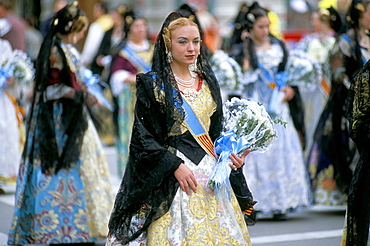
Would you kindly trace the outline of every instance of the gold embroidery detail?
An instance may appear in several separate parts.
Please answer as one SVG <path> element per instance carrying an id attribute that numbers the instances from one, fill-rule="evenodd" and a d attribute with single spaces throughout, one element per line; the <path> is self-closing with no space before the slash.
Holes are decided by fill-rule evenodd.
<path id="1" fill-rule="evenodd" d="M 197 220 L 190 224 L 187 224 L 188 228 L 181 242 L 181 246 L 208 245 L 236 245 L 240 246 L 239 238 L 230 235 L 229 229 L 220 223 L 218 212 L 219 209 L 217 201 L 215 196 L 205 191 L 200 184 L 198 187 L 197 193 L 192 193 L 189 202 L 189 208 L 191 213 Z M 176 230 L 180 228 L 174 228 L 172 224 L 175 218 L 171 217 L 171 210 L 159 219 L 153 222 L 149 228 L 147 241 L 148 245 L 171 245 L 168 236 L 171 234 L 169 230 Z M 236 218 L 241 230 L 243 238 L 247 244 L 245 245 L 251 245 L 249 237 L 249 233 L 247 228 L 241 211 L 235 196 L 232 192 L 231 197 L 232 208 L 236 211 Z"/>

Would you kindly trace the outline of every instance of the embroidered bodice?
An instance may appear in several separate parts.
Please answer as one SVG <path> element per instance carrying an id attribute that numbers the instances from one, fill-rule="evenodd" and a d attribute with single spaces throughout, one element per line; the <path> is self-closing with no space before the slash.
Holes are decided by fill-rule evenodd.
<path id="1" fill-rule="evenodd" d="M 203 82 L 202 87 L 199 91 L 199 93 L 196 98 L 192 101 L 188 100 L 187 101 L 192 108 L 194 112 L 197 116 L 199 120 L 203 125 L 208 132 L 210 125 L 210 118 L 215 111 L 216 109 L 216 104 L 212 97 L 211 92 L 208 85 L 203 78 Z M 183 122 L 182 127 L 182 133 L 186 132 L 185 124 Z"/>

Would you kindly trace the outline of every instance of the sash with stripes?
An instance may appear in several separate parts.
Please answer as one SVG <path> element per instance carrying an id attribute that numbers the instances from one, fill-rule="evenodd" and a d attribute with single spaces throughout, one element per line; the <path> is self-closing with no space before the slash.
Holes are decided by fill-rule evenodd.
<path id="1" fill-rule="evenodd" d="M 209 135 L 202 125 L 190 106 L 184 97 L 183 98 L 183 105 L 182 105 L 184 109 L 186 114 L 185 118 L 185 122 L 189 130 L 198 143 L 206 152 L 207 153 L 216 159 L 216 157 L 214 151 L 214 146 L 212 141 Z"/>
<path id="2" fill-rule="evenodd" d="M 151 71 L 151 66 L 145 62 L 142 58 L 138 56 L 136 52 L 126 45 L 121 51 L 136 68 L 140 68 L 137 70 L 139 70 L 144 73 Z"/>

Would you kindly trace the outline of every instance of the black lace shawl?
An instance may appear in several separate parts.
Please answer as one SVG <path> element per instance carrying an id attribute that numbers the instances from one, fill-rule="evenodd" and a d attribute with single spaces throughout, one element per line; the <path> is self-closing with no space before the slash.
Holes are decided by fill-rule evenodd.
<path id="1" fill-rule="evenodd" d="M 85 105 L 85 99 L 82 91 L 76 90 L 75 99 L 68 99 L 62 98 L 57 100 L 47 101 L 43 101 L 43 96 L 48 85 L 51 73 L 50 59 L 51 46 L 55 46 L 62 60 L 63 68 L 59 76 L 60 83 L 72 87 L 72 83 L 71 72 L 68 65 L 66 57 L 60 43 L 60 39 L 52 36 L 47 36 L 44 41 L 38 58 L 36 62 L 36 81 L 27 130 L 27 136 L 32 131 L 38 132 L 37 139 L 38 148 L 36 151 L 36 139 L 32 140 L 32 145 L 29 149 L 25 148 L 22 157 L 23 161 L 27 156 L 32 164 L 34 158 L 39 158 L 41 162 L 42 173 L 56 173 L 63 168 L 69 168 L 72 162 L 76 162 L 79 158 L 84 135 L 88 125 L 86 115 L 83 109 Z M 54 108 L 56 101 L 62 103 L 63 107 L 60 130 L 61 133 L 66 142 L 62 149 L 58 149 L 57 138 L 55 134 L 55 120 L 53 114 Z M 25 146 L 28 146 L 29 139 L 27 138 Z M 53 30 L 47 34 L 51 35 Z M 36 126 L 34 129 L 30 126 Z"/>
<path id="2" fill-rule="evenodd" d="M 346 246 L 362 245 L 367 245 L 368 239 L 370 216 L 370 199 L 369 195 L 370 191 L 370 133 L 370 62 L 367 63 L 359 74 L 355 77 L 348 94 L 347 103 L 347 118 L 349 121 L 349 128 L 350 136 L 355 142 L 360 155 L 360 158 L 357 164 L 353 175 L 351 184 L 349 189 L 347 209 L 347 225 Z"/>

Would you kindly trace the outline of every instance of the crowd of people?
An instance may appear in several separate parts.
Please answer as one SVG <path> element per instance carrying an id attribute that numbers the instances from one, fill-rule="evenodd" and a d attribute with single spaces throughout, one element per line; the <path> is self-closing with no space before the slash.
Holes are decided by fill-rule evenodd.
<path id="1" fill-rule="evenodd" d="M 217 33 L 217 18 L 208 12 L 203 5 L 196 7 L 184 4 L 166 16 L 154 41 L 148 29 L 148 20 L 131 5 L 120 5 L 110 9 L 104 1 L 93 6 L 93 20 L 89 20 L 77 1 L 55 1 L 55 12 L 37 28 L 33 18 L 27 17 L 27 22 L 13 14 L 11 0 L 0 0 L 0 122 L 0 194 L 6 192 L 3 187 L 10 184 L 16 187 L 14 213 L 8 237 L 8 245 L 88 243 L 106 240 L 106 245 L 246 245 L 252 245 L 247 227 L 265 216 L 277 221 L 287 221 L 292 213 L 302 211 L 313 205 L 347 206 L 341 246 L 368 245 L 370 213 L 368 197 L 369 182 L 366 176 L 369 172 L 370 64 L 370 3 L 363 0 L 355 0 L 345 6 L 311 6 L 311 31 L 294 43 L 285 40 L 278 26 L 278 15 L 257 2 L 243 3 L 233 21 L 234 30 L 226 42 Z M 234 97 L 256 101 L 262 104 L 271 117 L 285 123 L 274 125 L 278 137 L 265 152 L 246 150 L 239 155 L 230 153 L 230 175 L 223 194 L 229 194 L 227 199 L 208 186 L 208 181 L 215 169 L 218 157 L 214 150 L 214 143 L 223 131 L 223 103 Z M 103 145 L 116 146 L 118 175 L 122 182 L 114 195 L 110 173 Z M 21 57 L 30 74 L 28 82 L 16 72 L 15 57 Z M 85 38 L 81 52 L 76 45 Z"/>

